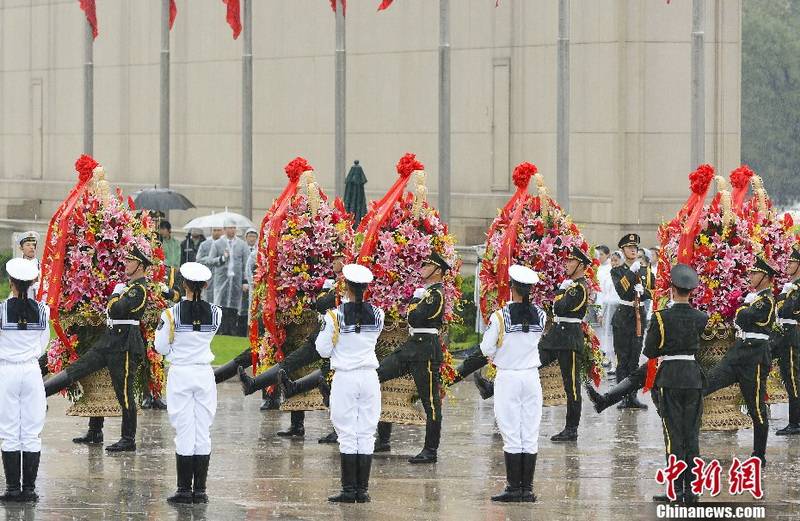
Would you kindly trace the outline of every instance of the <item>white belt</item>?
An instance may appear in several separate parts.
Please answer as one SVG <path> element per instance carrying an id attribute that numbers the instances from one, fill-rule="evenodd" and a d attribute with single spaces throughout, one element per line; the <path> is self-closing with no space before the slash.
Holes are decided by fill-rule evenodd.
<path id="1" fill-rule="evenodd" d="M 687 360 L 692 361 L 696 360 L 694 355 L 666 355 L 662 357 L 661 356 L 661 361 L 682 360 Z"/>
<path id="2" fill-rule="evenodd" d="M 435 328 L 417 328 L 409 327 L 409 331 L 410 335 L 421 334 L 432 334 L 437 335 L 439 334 L 439 330 Z"/>
<path id="3" fill-rule="evenodd" d="M 137 320 L 108 320 L 107 324 L 108 323 L 109 327 L 111 327 L 119 325 L 134 325 L 138 326 L 141 322 Z"/>
<path id="4" fill-rule="evenodd" d="M 737 332 L 736 337 L 740 339 L 750 339 L 769 340 L 769 335 L 765 334 L 758 333 L 744 332 Z"/>
<path id="5" fill-rule="evenodd" d="M 9 365 L 15 366 L 36 363 L 38 366 L 38 359 L 36 358 L 20 361 L 18 361 L 0 360 L 0 366 L 4 366 Z"/>
<path id="6" fill-rule="evenodd" d="M 631 307 L 636 307 L 636 306 L 635 302 L 629 301 L 620 300 L 619 303 L 619 304 Z M 640 307 L 644 306 L 644 302 L 640 302 L 639 305 Z"/>
<path id="7" fill-rule="evenodd" d="M 777 321 L 779 324 L 786 325 L 797 325 L 798 321 L 794 319 L 778 318 Z"/>
<path id="8" fill-rule="evenodd" d="M 553 321 L 556 323 L 576 323 L 580 324 L 583 320 L 579 318 L 577 318 L 554 316 Z"/>

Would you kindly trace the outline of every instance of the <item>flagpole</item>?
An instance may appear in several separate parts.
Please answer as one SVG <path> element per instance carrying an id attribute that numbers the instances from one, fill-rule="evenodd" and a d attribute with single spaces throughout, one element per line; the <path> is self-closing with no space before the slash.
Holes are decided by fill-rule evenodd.
<path id="1" fill-rule="evenodd" d="M 559 0 L 557 55 L 558 64 L 557 77 L 557 133 L 556 154 L 557 158 L 556 173 L 557 196 L 560 204 L 565 213 L 569 213 L 570 207 L 569 174 L 570 116 L 570 0 Z"/>
<path id="2" fill-rule="evenodd" d="M 439 125 L 438 139 L 439 159 L 438 209 L 443 222 L 449 222 L 450 218 L 451 182 L 451 125 L 450 116 L 451 112 L 450 65 L 449 20 L 449 0 L 439 0 L 439 109 L 438 113 Z"/>
<path id="3" fill-rule="evenodd" d="M 93 155 L 93 42 L 94 40 L 92 28 L 87 18 L 85 26 L 84 53 L 84 138 L 83 142 L 84 154 Z"/>
<path id="4" fill-rule="evenodd" d="M 161 13 L 161 43 L 160 66 L 160 144 L 159 183 L 161 188 L 170 188 L 170 175 L 169 171 L 170 159 L 170 39 L 170 29 L 169 25 L 170 13 L 170 0 L 162 0 Z"/>
<path id="5" fill-rule="evenodd" d="M 242 129 L 242 212 L 248 219 L 252 218 L 252 207 L 253 183 L 252 179 L 253 163 L 253 154 L 252 150 L 253 142 L 253 66 L 252 43 L 252 0 L 242 0 L 243 12 L 243 23 L 244 41 L 243 54 Z"/>
<path id="6" fill-rule="evenodd" d="M 692 33 L 691 51 L 692 55 L 691 70 L 691 161 L 690 170 L 695 169 L 705 161 L 705 75 L 704 42 L 705 9 L 704 0 L 693 0 Z"/>
<path id="7" fill-rule="evenodd" d="M 344 0 L 335 0 L 335 91 L 335 163 L 334 167 L 335 177 L 334 193 L 340 196 L 344 195 L 344 185 L 346 161 L 346 45 Z"/>

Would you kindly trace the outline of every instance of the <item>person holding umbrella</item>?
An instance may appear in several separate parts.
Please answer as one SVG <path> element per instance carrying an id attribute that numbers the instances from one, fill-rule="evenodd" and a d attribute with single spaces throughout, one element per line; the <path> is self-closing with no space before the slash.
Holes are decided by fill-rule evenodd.
<path id="1" fill-rule="evenodd" d="M 211 249 L 212 268 L 214 287 L 214 293 L 212 302 L 223 309 L 223 318 L 219 333 L 223 335 L 235 335 L 237 331 L 237 320 L 242 304 L 243 294 L 247 286 L 245 274 L 246 264 L 250 251 L 245 242 L 236 235 L 237 228 L 236 223 L 230 220 L 225 220 L 224 235 L 215 241 Z"/>

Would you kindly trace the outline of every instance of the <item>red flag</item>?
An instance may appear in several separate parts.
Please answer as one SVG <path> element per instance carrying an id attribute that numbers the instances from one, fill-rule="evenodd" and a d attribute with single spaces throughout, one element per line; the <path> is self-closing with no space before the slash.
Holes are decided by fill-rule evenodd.
<path id="1" fill-rule="evenodd" d="M 85 13 L 87 20 L 90 25 L 92 29 L 93 38 L 97 39 L 96 38 L 98 35 L 98 25 L 97 21 L 95 0 L 79 0 L 80 7 Z"/>
<path id="2" fill-rule="evenodd" d="M 346 0 L 330 0 L 331 9 L 335 12 L 336 12 L 336 8 L 337 2 L 341 1 L 343 8 L 343 14 L 346 15 Z M 391 0 L 389 0 L 389 3 L 391 3 Z"/>
<path id="3" fill-rule="evenodd" d="M 392 4 L 393 0 L 382 0 L 382 1 L 378 8 L 378 11 L 384 10 L 388 8 Z"/>
<path id="4" fill-rule="evenodd" d="M 240 13 L 240 7 L 239 0 L 222 0 L 227 7 L 226 19 L 233 31 L 233 38 L 237 39 L 242 29 Z"/>
<path id="5" fill-rule="evenodd" d="M 177 7 L 175 1 L 176 0 L 170 0 L 169 19 L 169 26 L 170 30 L 172 29 L 177 15 Z"/>

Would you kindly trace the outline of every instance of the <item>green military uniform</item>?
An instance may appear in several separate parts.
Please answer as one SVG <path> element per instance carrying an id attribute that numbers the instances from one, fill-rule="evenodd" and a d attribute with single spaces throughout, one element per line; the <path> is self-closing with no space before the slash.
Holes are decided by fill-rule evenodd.
<path id="1" fill-rule="evenodd" d="M 44 384 L 48 396 L 89 375 L 103 368 L 108 368 L 116 396 L 122 409 L 122 438 L 119 445 L 135 448 L 135 439 L 137 418 L 136 413 L 136 398 L 134 394 L 134 383 L 136 371 L 145 353 L 145 345 L 138 322 L 144 314 L 147 298 L 147 280 L 143 277 L 130 282 L 122 294 L 112 296 L 107 305 L 107 311 L 109 318 L 109 327 L 100 339 L 74 363 L 63 372 L 56 375 Z M 102 427 L 102 419 L 91 418 L 90 430 Z M 107 448 L 113 451 L 116 444 Z M 62 376 L 66 372 L 66 379 Z"/>
<path id="2" fill-rule="evenodd" d="M 797 374 L 800 369 L 800 359 L 797 354 L 800 349 L 800 329 L 797 324 L 800 319 L 800 278 L 798 278 L 781 293 L 776 302 L 778 318 L 782 328 L 782 333 L 775 338 L 772 347 L 772 354 L 778 361 L 782 379 L 787 392 L 789 403 L 789 424 L 783 429 L 777 430 L 776 435 L 793 435 L 800 434 L 800 379 Z M 790 260 L 800 263 L 800 252 L 794 249 Z"/>
<path id="3" fill-rule="evenodd" d="M 651 291 L 654 283 L 652 272 L 646 267 L 642 266 L 634 273 L 627 264 L 622 265 L 611 269 L 612 281 L 620 299 L 620 304 L 617 309 L 612 320 L 612 325 L 614 337 L 614 348 L 617 358 L 616 378 L 619 383 L 637 368 L 643 340 L 642 336 L 637 334 L 636 327 L 637 313 L 644 332 L 646 317 L 644 306 L 635 304 L 637 297 L 640 303 L 652 299 Z M 619 241 L 620 248 L 630 245 L 638 245 L 640 241 L 638 234 L 628 234 Z M 632 391 L 627 397 L 625 406 L 644 407 L 636 398 L 636 391 Z M 637 285 L 642 285 L 642 293 L 638 294 L 636 290 Z"/>
<path id="4" fill-rule="evenodd" d="M 754 295 L 754 300 L 738 309 L 735 316 L 735 324 L 737 328 L 737 340 L 719 363 L 712 368 L 708 376 L 709 384 L 705 391 L 706 396 L 728 386 L 738 383 L 754 425 L 754 447 L 753 454 L 764 461 L 768 434 L 768 408 L 765 402 L 767 378 L 770 370 L 770 340 L 775 320 L 775 305 L 771 286 Z M 775 270 L 759 257 L 755 267 L 750 271 L 760 271 L 770 276 L 774 276 Z"/>
<path id="5" fill-rule="evenodd" d="M 576 437 L 581 415 L 580 363 L 584 350 L 584 335 L 581 324 L 588 307 L 588 292 L 585 278 L 580 278 L 569 287 L 557 290 L 553 304 L 554 324 L 539 342 L 541 367 L 546 366 L 554 360 L 558 360 L 567 401 L 565 436 L 572 439 Z M 561 441 L 559 438 L 552 441 Z"/>
<path id="6" fill-rule="evenodd" d="M 662 422 L 667 459 L 671 453 L 689 466 L 676 484 L 678 500 L 692 501 L 691 486 L 693 459 L 699 456 L 699 435 L 703 406 L 703 391 L 705 376 L 695 356 L 699 349 L 700 334 L 705 329 L 708 317 L 705 313 L 695 309 L 688 303 L 675 303 L 670 308 L 654 312 L 647 332 L 643 354 L 649 358 L 661 358 L 653 389 L 658 395 L 657 406 Z M 672 268 L 672 282 L 686 290 L 696 288 L 697 276 L 693 269 L 683 263 Z M 682 282 L 681 275 L 689 277 L 690 283 Z"/>
<path id="7" fill-rule="evenodd" d="M 436 452 L 439 445 L 441 430 L 440 364 L 444 361 L 438 331 L 442 327 L 444 314 L 444 302 L 443 287 L 441 283 L 435 283 L 427 288 L 422 296 L 411 301 L 407 318 L 411 335 L 405 343 L 381 362 L 377 370 L 380 383 L 408 374 L 414 379 L 418 395 L 426 413 L 426 434 L 423 452 L 428 452 L 424 462 L 436 461 Z M 427 330 L 422 332 L 415 330 Z"/>

